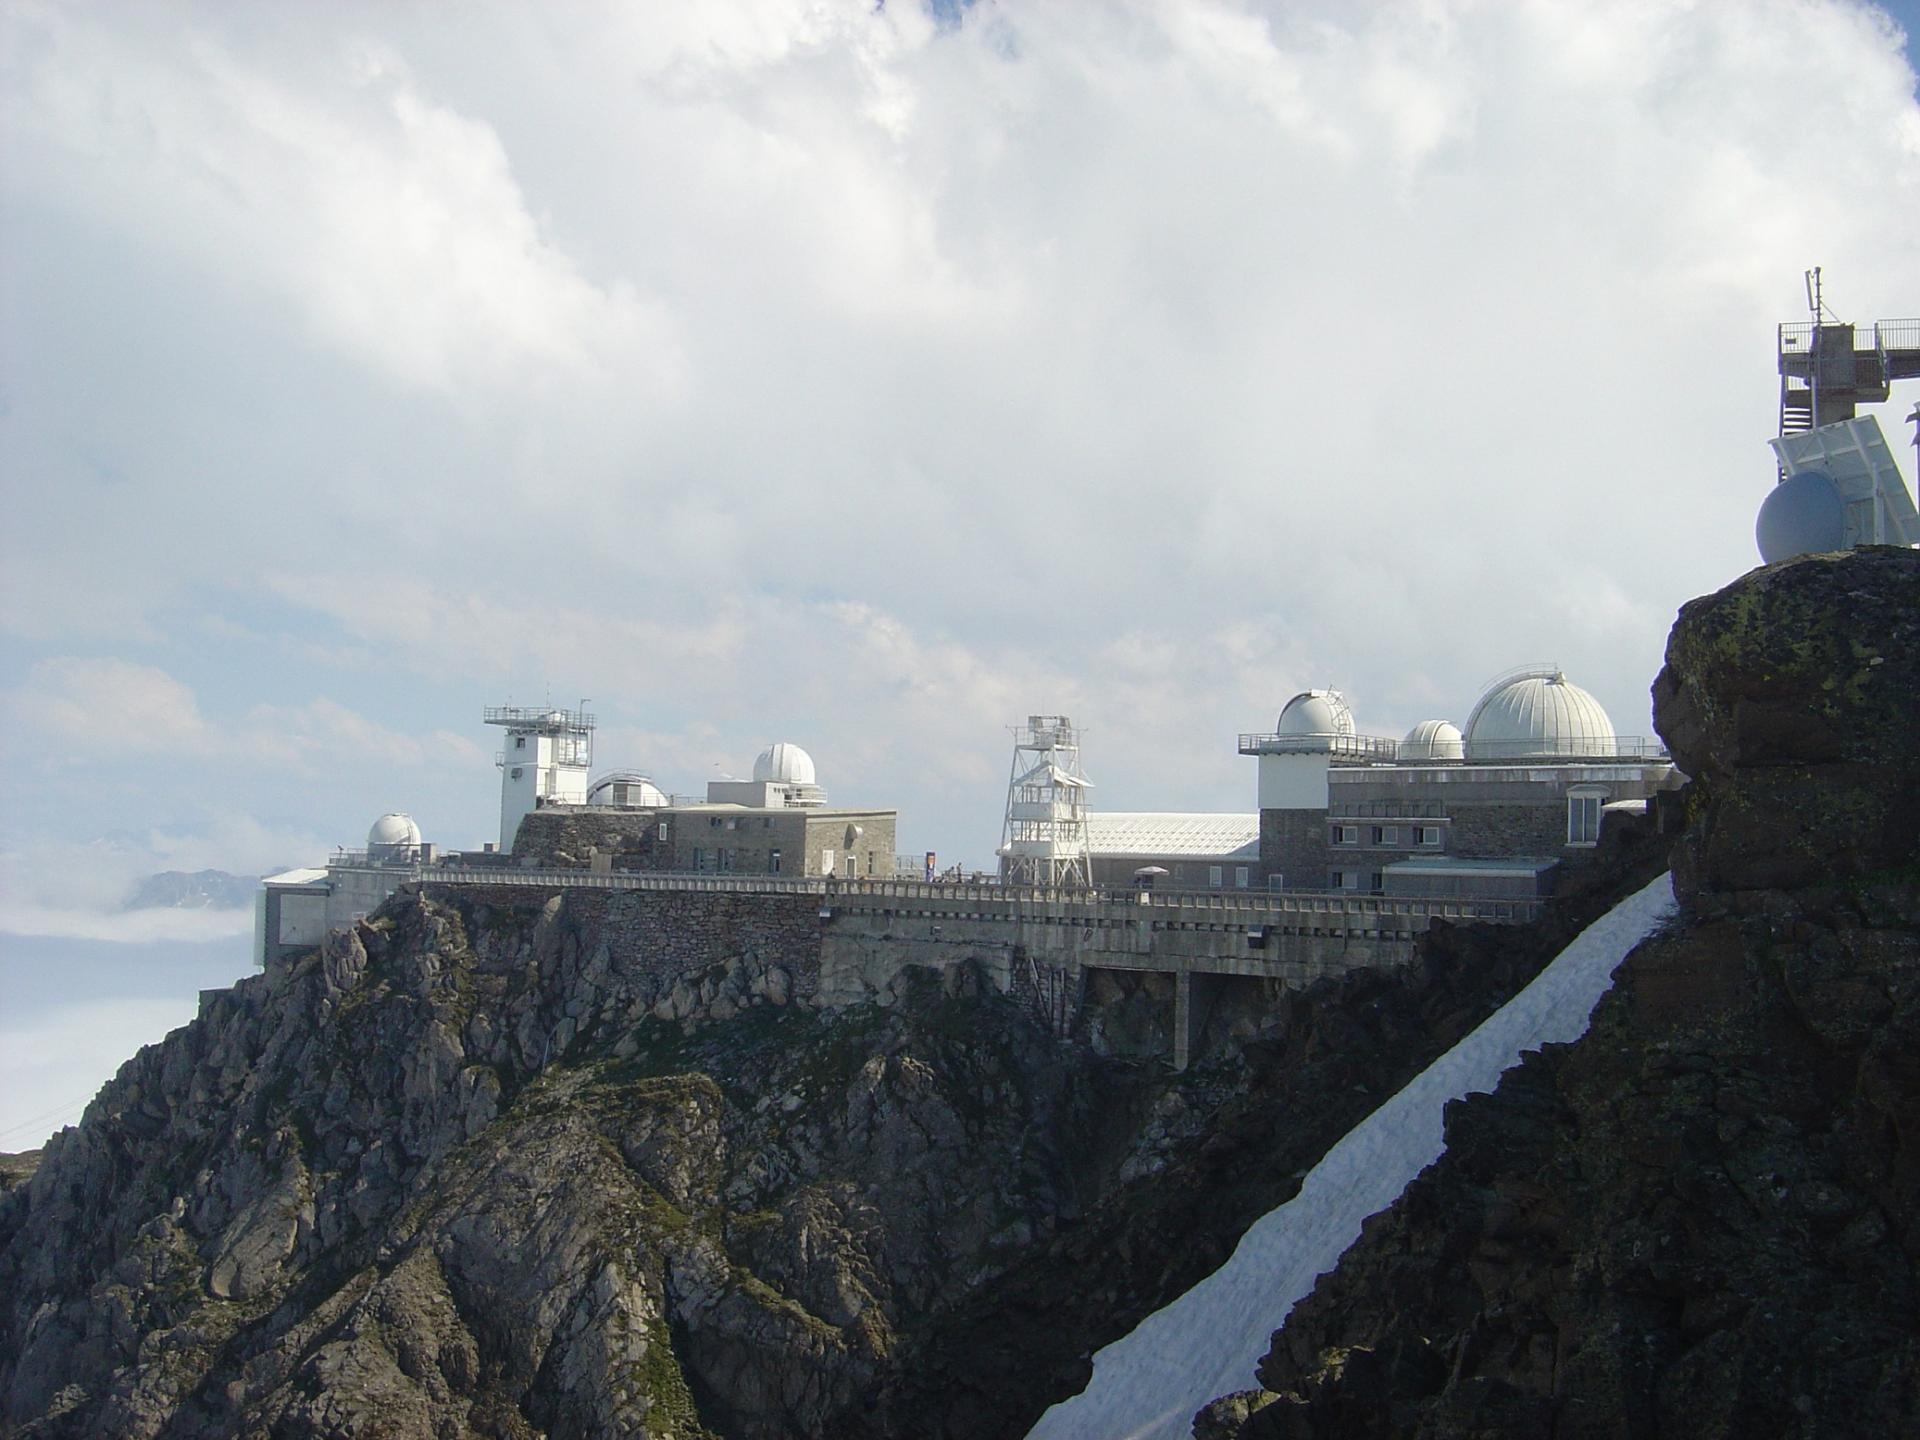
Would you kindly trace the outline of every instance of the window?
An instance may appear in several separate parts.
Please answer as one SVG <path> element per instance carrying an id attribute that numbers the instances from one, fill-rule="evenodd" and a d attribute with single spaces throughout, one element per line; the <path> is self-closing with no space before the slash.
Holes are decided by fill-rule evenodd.
<path id="1" fill-rule="evenodd" d="M 706 854 L 703 847 L 692 847 L 691 854 L 692 867 L 695 872 L 705 871 L 705 858 Z"/>
<path id="2" fill-rule="evenodd" d="M 1361 839 L 1360 826 L 1338 825 L 1333 828 L 1333 839 L 1335 844 L 1344 845 L 1358 845 Z"/>
<path id="3" fill-rule="evenodd" d="M 781 851 L 778 847 L 770 849 L 768 873 L 773 874 L 780 874 L 782 869 L 782 856 Z"/>
<path id="4" fill-rule="evenodd" d="M 1223 884 L 1223 870 L 1221 866 L 1208 866 L 1208 883 L 1210 888 L 1220 889 Z"/>
<path id="5" fill-rule="evenodd" d="M 834 875 L 836 870 L 837 856 L 836 850 L 832 848 L 823 848 L 821 855 L 821 874 L 828 876 Z"/>
<path id="6" fill-rule="evenodd" d="M 1571 846 L 1590 846 L 1597 843 L 1600 828 L 1603 794 L 1595 792 L 1573 792 L 1568 795 L 1567 829 L 1567 843 Z"/>
<path id="7" fill-rule="evenodd" d="M 525 749 L 525 736 L 515 736 L 514 749 Z"/>
<path id="8" fill-rule="evenodd" d="M 875 852 L 869 851 L 866 857 L 866 872 L 868 877 L 872 877 L 876 876 L 877 861 Z"/>
<path id="9" fill-rule="evenodd" d="M 1440 826 L 1421 826 L 1415 827 L 1414 840 L 1417 845 L 1428 847 L 1437 847 L 1441 845 L 1443 832 Z"/>
<path id="10" fill-rule="evenodd" d="M 1238 866 L 1236 870 L 1235 888 L 1245 889 L 1249 887 L 1250 875 L 1249 866 Z"/>
<path id="11" fill-rule="evenodd" d="M 1370 844 L 1374 846 L 1397 846 L 1399 842 L 1399 828 L 1395 826 L 1371 826 L 1370 831 Z"/>

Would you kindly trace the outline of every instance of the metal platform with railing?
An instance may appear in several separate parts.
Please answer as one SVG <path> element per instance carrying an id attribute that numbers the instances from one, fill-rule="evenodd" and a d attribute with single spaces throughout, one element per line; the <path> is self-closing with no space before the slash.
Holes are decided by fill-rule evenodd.
<path id="1" fill-rule="evenodd" d="M 1384 919 L 1522 921 L 1539 915 L 1543 901 L 1404 897 L 1323 890 L 1237 890 L 1093 889 L 891 879 L 725 875 L 677 872 L 616 872 L 436 864 L 412 867 L 407 880 L 430 885 L 504 886 L 521 888 L 809 897 L 828 905 L 930 909 L 958 916 L 971 909 L 984 916 L 1000 916 L 1011 910 L 1068 910 L 1115 920 L 1180 911 L 1255 919 L 1288 914 L 1377 922 Z"/>

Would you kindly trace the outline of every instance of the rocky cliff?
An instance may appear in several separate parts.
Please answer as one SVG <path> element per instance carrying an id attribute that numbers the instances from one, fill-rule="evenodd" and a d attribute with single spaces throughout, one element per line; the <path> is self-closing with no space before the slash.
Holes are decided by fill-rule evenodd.
<path id="1" fill-rule="evenodd" d="M 1258 1372 L 1264 1390 L 1222 1399 L 1198 1418 L 1204 1437 L 1611 1437 L 1894 1436 L 1920 1433 L 1920 712 L 1920 553 L 1878 549 L 1802 559 L 1756 572 L 1681 611 L 1655 691 L 1656 723 L 1692 782 L 1684 798 L 1690 822 L 1673 855 L 1681 921 L 1627 958 L 1584 1040 L 1528 1060 L 1498 1087 L 1449 1111 L 1447 1151 L 1296 1309 Z"/>
<path id="2" fill-rule="evenodd" d="M 463 888 L 404 894 L 315 953 L 208 998 L 197 1021 L 135 1057 L 23 1182 L 0 1190 L 0 1431 L 25 1436 L 1014 1436 L 1084 1379 L 1088 1354 L 1219 1262 L 1250 1219 L 1279 1202 L 1338 1134 L 1519 987 L 1606 898 L 1596 890 L 1529 932 L 1439 928 L 1403 971 L 1353 974 L 1289 998 L 1246 1052 L 1186 1076 L 1054 1038 L 968 965 L 902 972 L 879 1002 L 823 1009 L 815 975 L 784 961 L 795 918 L 767 899 L 697 933 L 600 893 Z M 1657 842 L 1624 835 L 1611 864 L 1626 884 L 1662 864 Z"/>

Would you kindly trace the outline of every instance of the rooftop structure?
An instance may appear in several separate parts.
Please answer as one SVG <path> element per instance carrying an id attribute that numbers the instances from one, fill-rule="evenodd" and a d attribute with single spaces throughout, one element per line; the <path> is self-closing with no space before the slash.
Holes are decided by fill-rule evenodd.
<path id="1" fill-rule="evenodd" d="M 815 764 L 808 752 L 795 743 L 774 742 L 755 758 L 751 780 L 743 781 L 729 778 L 708 782 L 707 793 L 708 802 L 763 807 L 796 807 L 825 806 L 828 794 L 817 781 Z"/>
<path id="2" fill-rule="evenodd" d="M 489 707 L 483 712 L 484 723 L 501 726 L 507 731 L 503 749 L 495 755 L 502 774 L 500 848 L 510 850 L 522 816 L 546 804 L 585 804 L 595 718 L 584 709 L 584 700 L 578 709 L 509 706 Z"/>
<path id="3" fill-rule="evenodd" d="M 1002 876 L 1010 883 L 1057 887 L 1092 887 L 1088 853 L 1087 780 L 1080 767 L 1078 734 L 1069 717 L 1058 715 L 1030 715 L 1024 728 L 1016 728 L 1001 849 Z"/>
<path id="4" fill-rule="evenodd" d="M 1617 743 L 1612 723 L 1601 704 L 1587 691 L 1571 683 L 1557 666 L 1529 666 L 1501 677 L 1487 689 L 1469 717 L 1464 734 L 1464 758 L 1477 762 L 1554 757 L 1614 757 Z"/>
<path id="5" fill-rule="evenodd" d="M 1891 449 L 1873 416 L 1856 416 L 1857 405 L 1888 401 L 1893 381 L 1920 378 L 1920 319 L 1889 320 L 1860 325 L 1835 319 L 1823 300 L 1819 267 L 1806 272 L 1810 320 L 1779 326 L 1777 347 L 1780 382 L 1779 435 L 1770 443 L 1776 454 L 1778 483 L 1763 501 L 1756 523 L 1755 539 L 1764 563 L 1776 563 L 1799 554 L 1827 552 L 1867 544 L 1920 545 L 1920 518 Z M 1917 461 L 1920 457 L 1920 432 L 1915 435 Z"/>
<path id="6" fill-rule="evenodd" d="M 590 806 L 629 809 L 659 808 L 670 803 L 667 795 L 644 773 L 632 770 L 615 770 L 598 777 L 588 787 L 584 803 Z"/>

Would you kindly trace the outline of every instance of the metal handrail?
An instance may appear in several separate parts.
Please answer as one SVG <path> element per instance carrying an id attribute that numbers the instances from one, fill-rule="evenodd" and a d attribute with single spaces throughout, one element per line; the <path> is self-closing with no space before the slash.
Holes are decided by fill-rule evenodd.
<path id="1" fill-rule="evenodd" d="M 1391 760 L 1397 757 L 1398 741 L 1381 736 L 1336 734 L 1298 735 L 1267 733 L 1241 733 L 1238 738 L 1239 753 L 1244 755 L 1297 753 L 1330 755 L 1335 757 Z"/>
<path id="2" fill-rule="evenodd" d="M 1778 352 L 1782 355 L 1806 355 L 1811 353 L 1811 346 L 1816 330 L 1829 332 L 1845 328 L 1852 329 L 1852 350 L 1857 353 L 1888 349 L 1920 349 L 1920 318 L 1883 320 L 1849 326 L 1833 323 L 1791 322 L 1778 325 Z"/>
<path id="3" fill-rule="evenodd" d="M 1397 897 L 1324 890 L 1169 891 L 1120 889 L 1096 890 L 938 882 L 644 872 L 596 873 L 582 870 L 473 867 L 437 864 L 412 868 L 409 878 L 426 883 L 666 892 L 792 895 L 843 901 L 913 900 L 1005 910 L 1064 907 L 1109 919 L 1137 919 L 1142 909 L 1164 913 L 1185 911 L 1274 916 L 1297 914 L 1351 917 L 1498 919 L 1533 918 L 1544 905 L 1539 900 Z"/>

